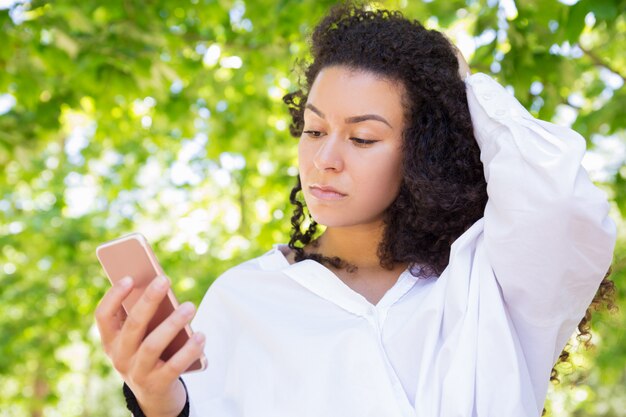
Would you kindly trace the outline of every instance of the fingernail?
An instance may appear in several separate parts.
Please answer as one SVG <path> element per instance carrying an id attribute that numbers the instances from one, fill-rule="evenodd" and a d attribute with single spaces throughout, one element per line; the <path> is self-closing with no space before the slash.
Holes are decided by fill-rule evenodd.
<path id="1" fill-rule="evenodd" d="M 159 276 L 155 278 L 155 287 L 159 289 L 164 289 L 167 285 L 167 279 L 163 276 Z"/>
<path id="2" fill-rule="evenodd" d="M 179 307 L 179 309 L 180 313 L 186 316 L 192 314 L 194 310 L 194 307 L 192 303 L 188 302 L 184 303 Z"/>
<path id="3" fill-rule="evenodd" d="M 133 281 L 132 278 L 127 276 L 128 277 L 125 277 L 119 281 L 119 286 L 122 288 L 126 288 L 130 287 Z"/>
<path id="4" fill-rule="evenodd" d="M 204 343 L 205 339 L 205 336 L 201 333 L 194 333 L 192 336 L 193 341 L 198 344 L 200 345 Z"/>

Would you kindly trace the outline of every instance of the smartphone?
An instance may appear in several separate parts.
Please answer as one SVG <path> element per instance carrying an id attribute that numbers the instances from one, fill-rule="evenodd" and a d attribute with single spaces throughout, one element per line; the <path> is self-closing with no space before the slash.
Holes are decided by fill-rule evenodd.
<path id="1" fill-rule="evenodd" d="M 104 270 L 109 280 L 113 283 L 127 276 L 132 277 L 134 282 L 133 290 L 122 303 L 127 315 L 152 280 L 160 275 L 165 275 L 153 251 L 144 236 L 139 233 L 132 233 L 98 246 L 96 250 L 96 255 Z M 146 336 L 163 321 L 177 308 L 179 304 L 170 288 L 147 327 Z M 166 361 L 170 358 L 188 341 L 192 334 L 191 326 L 186 325 L 175 337 L 161 355 L 161 359 Z M 190 365 L 185 373 L 195 371 L 204 370 L 207 366 L 205 357 L 203 356 Z"/>

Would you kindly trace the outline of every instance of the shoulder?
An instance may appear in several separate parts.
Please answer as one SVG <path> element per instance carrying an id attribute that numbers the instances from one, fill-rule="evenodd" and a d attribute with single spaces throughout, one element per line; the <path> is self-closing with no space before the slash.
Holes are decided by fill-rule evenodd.
<path id="1" fill-rule="evenodd" d="M 276 244 L 272 248 L 261 255 L 250 259 L 228 269 L 219 276 L 210 287 L 240 287 L 241 285 L 252 286 L 257 285 L 262 282 L 283 275 L 282 270 L 290 264 L 285 255 L 284 245 Z"/>

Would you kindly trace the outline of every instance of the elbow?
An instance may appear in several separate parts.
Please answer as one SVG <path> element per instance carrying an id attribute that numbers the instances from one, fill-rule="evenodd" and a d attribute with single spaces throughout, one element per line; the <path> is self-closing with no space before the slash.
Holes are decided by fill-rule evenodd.
<path id="1" fill-rule="evenodd" d="M 570 242 L 587 261 L 595 276 L 603 277 L 611 265 L 617 237 L 617 225 L 609 215 L 609 203 L 605 200 L 576 205 L 576 201 L 570 203 L 569 214 L 566 218 L 565 242 Z"/>

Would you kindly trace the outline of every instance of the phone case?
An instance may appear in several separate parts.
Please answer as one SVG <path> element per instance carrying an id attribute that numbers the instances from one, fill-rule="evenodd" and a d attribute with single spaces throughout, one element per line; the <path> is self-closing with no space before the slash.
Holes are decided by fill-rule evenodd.
<path id="1" fill-rule="evenodd" d="M 132 276 L 134 283 L 134 288 L 122 304 L 127 314 L 139 299 L 143 292 L 153 279 L 159 275 L 165 275 L 153 251 L 144 236 L 139 233 L 132 233 L 98 246 L 96 250 L 96 255 L 109 279 L 113 283 L 127 276 Z M 170 288 L 167 294 L 159 306 L 148 326 L 146 331 L 147 335 L 175 310 L 179 304 Z M 174 355 L 189 339 L 193 331 L 188 324 L 175 337 L 161 355 L 161 359 L 166 361 Z M 206 369 L 206 359 L 202 357 L 193 363 L 184 373 Z"/>

